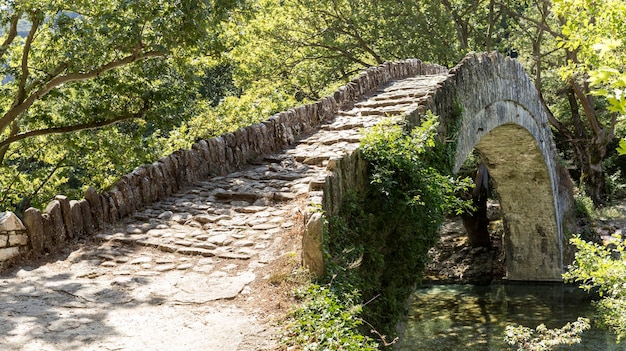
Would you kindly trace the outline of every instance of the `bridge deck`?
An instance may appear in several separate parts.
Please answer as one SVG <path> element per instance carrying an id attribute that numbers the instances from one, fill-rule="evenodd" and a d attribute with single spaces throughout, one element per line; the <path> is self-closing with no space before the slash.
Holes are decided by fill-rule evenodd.
<path id="1" fill-rule="evenodd" d="M 336 117 L 280 154 L 269 155 L 240 171 L 224 176 L 210 178 L 137 212 L 114 227 L 97 234 L 97 242 L 83 245 L 60 259 L 35 268 L 23 267 L 12 274 L 1 278 L 0 303 L 0 343 L 2 349 L 21 350 L 98 350 L 139 349 L 162 350 L 257 350 L 272 346 L 269 316 L 257 299 L 273 296 L 258 296 L 258 291 L 267 287 L 272 263 L 289 250 L 297 250 L 297 235 L 303 224 L 302 209 L 311 203 L 321 203 L 328 161 L 358 148 L 361 129 L 374 125 L 383 117 L 412 112 L 447 75 L 419 76 L 394 82 L 338 113 Z"/>

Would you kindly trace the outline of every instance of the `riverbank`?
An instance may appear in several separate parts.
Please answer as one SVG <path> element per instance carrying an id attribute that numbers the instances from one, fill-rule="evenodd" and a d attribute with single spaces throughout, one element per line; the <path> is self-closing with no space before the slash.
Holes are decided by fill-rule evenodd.
<path id="1" fill-rule="evenodd" d="M 423 282 L 427 284 L 450 284 L 454 283 L 485 284 L 501 282 L 506 273 L 505 260 L 502 241 L 504 233 L 504 229 L 498 204 L 490 201 L 488 211 L 488 216 L 490 220 L 489 229 L 492 244 L 490 248 L 474 248 L 469 245 L 466 231 L 459 216 L 448 217 L 440 229 L 440 238 L 434 247 L 429 250 L 429 263 L 425 269 Z M 619 237 L 623 240 L 626 229 L 626 199 L 616 204 L 593 211 L 588 219 L 579 219 L 580 233 L 585 240 L 593 240 L 608 245 Z"/>
<path id="2" fill-rule="evenodd" d="M 489 227 L 490 237 L 492 245 L 488 248 L 482 247 L 473 248 L 469 244 L 467 234 L 460 216 L 448 217 L 440 230 L 440 238 L 436 245 L 428 251 L 429 262 L 425 270 L 423 282 L 429 284 L 471 283 L 476 284 L 487 284 L 501 281 L 506 272 L 505 267 L 505 261 L 502 240 L 504 232 L 502 221 L 499 217 L 498 208 L 492 204 L 489 213 L 491 221 Z"/>

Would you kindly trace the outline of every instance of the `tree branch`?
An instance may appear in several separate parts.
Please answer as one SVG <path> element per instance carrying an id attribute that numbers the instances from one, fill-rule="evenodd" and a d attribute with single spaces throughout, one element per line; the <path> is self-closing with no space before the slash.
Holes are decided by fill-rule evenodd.
<path id="1" fill-rule="evenodd" d="M 68 63 L 62 62 L 64 63 L 59 64 L 55 69 L 49 72 L 45 72 L 43 73 L 47 73 L 46 76 L 39 79 L 31 82 L 26 88 L 27 91 L 32 91 L 33 87 L 44 84 L 47 81 L 49 81 L 60 74 L 68 67 Z"/>
<path id="2" fill-rule="evenodd" d="M 38 29 L 41 22 L 40 16 L 36 12 L 33 21 L 27 37 L 24 43 L 24 46 L 22 51 L 21 68 L 21 74 L 20 81 L 18 87 L 18 91 L 14 101 L 13 106 L 16 106 L 23 102 L 26 94 L 25 86 L 29 76 L 28 60 L 35 34 Z"/>
<path id="3" fill-rule="evenodd" d="M 20 130 L 19 129 L 19 125 L 15 122 L 11 124 L 11 129 L 9 133 L 9 138 L 14 136 L 18 134 Z M 8 145 L 4 146 L 0 146 L 0 161 L 3 160 L 8 150 Z M 1 165 L 1 161 L 0 163 Z"/>
<path id="4" fill-rule="evenodd" d="M 11 19 L 9 30 L 7 34 L 7 38 L 4 41 L 0 46 L 0 59 L 3 57 L 17 35 L 17 28 L 19 20 L 23 13 L 21 11 L 13 14 L 13 16 Z"/>
<path id="5" fill-rule="evenodd" d="M 126 120 L 136 119 L 141 117 L 147 109 L 147 107 L 143 107 L 140 111 L 134 114 L 121 116 L 112 119 L 69 126 L 48 128 L 31 131 L 12 136 L 0 142 L 0 149 L 7 147 L 11 144 L 18 141 L 37 136 L 56 134 L 60 134 L 85 130 L 94 129 L 113 124 Z M 0 165 L 2 162 L 2 158 L 0 158 Z"/>
<path id="6" fill-rule="evenodd" d="M 603 129 L 600 125 L 596 116 L 593 106 L 592 102 L 589 97 L 583 91 L 579 84 L 578 84 L 571 78 L 570 84 L 576 96 L 581 103 L 584 112 L 586 117 L 590 124 L 594 133 L 598 137 L 602 137 Z"/>
<path id="7" fill-rule="evenodd" d="M 299 43 L 305 47 L 314 47 L 321 48 L 336 52 L 342 54 L 340 55 L 355 63 L 361 64 L 364 68 L 372 66 L 372 64 L 366 62 L 360 59 L 359 59 L 352 55 L 346 50 L 342 48 L 330 46 L 331 45 L 326 45 L 319 43 Z"/>
<path id="8" fill-rule="evenodd" d="M 501 2 L 500 5 L 511 15 L 533 24 L 535 27 L 540 28 L 549 33 L 555 38 L 560 38 L 567 39 L 565 35 L 562 33 L 554 30 L 544 21 L 541 22 L 537 20 L 524 15 L 518 11 L 511 9 L 508 5 Z"/>
<path id="9" fill-rule="evenodd" d="M 136 52 L 123 58 L 112 61 L 99 67 L 86 72 L 81 72 L 71 73 L 51 79 L 48 83 L 32 94 L 21 103 L 9 110 L 0 120 L 0 133 L 14 120 L 22 113 L 26 111 L 33 103 L 42 98 L 53 89 L 63 84 L 79 81 L 89 80 L 109 71 L 135 62 L 141 60 L 154 57 L 163 57 L 167 53 L 158 51 L 150 51 L 142 54 L 136 50 Z M 138 46 L 138 51 L 142 48 Z"/>
<path id="10" fill-rule="evenodd" d="M 350 32 L 347 30 L 341 28 L 337 28 L 338 31 L 357 40 L 358 46 L 366 52 L 370 54 L 378 64 L 384 63 L 384 61 L 379 54 L 375 52 L 359 34 L 356 27 L 352 26 L 354 33 Z"/>

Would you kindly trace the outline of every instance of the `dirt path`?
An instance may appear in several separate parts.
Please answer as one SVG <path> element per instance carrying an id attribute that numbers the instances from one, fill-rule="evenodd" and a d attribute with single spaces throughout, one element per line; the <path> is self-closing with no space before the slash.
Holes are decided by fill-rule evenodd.
<path id="1" fill-rule="evenodd" d="M 290 297 L 286 289 L 270 284 L 267 273 L 271 266 L 258 263 L 243 265 L 195 257 L 183 257 L 148 248 L 120 247 L 106 243 L 102 245 L 86 244 L 67 256 L 37 267 L 24 267 L 0 279 L 2 287 L 0 294 L 0 345 L 2 350 L 269 350 L 276 349 L 276 319 L 286 312 Z M 129 260 L 123 264 L 113 267 L 103 267 L 97 253 L 104 248 L 117 248 L 123 252 L 118 261 Z M 152 264 L 154 269 L 132 269 Z"/>
<path id="2" fill-rule="evenodd" d="M 0 350 L 219 350 L 230 351 L 275 350 L 278 346 L 276 321 L 283 317 L 291 303 L 291 286 L 286 282 L 293 269 L 299 264 L 300 224 L 302 220 L 296 201 L 271 207 L 255 208 L 257 216 L 246 216 L 261 222 L 273 221 L 278 225 L 267 225 L 257 233 L 247 233 L 245 238 L 234 232 L 221 232 L 199 240 L 207 248 L 213 246 L 212 255 L 201 251 L 191 254 L 184 250 L 167 252 L 168 241 L 176 242 L 180 247 L 198 248 L 182 241 L 198 240 L 191 235 L 198 230 L 195 220 L 182 222 L 174 217 L 190 213 L 188 207 L 172 214 L 156 211 L 147 219 L 145 211 L 102 233 L 91 242 L 78 243 L 64 254 L 17 268 L 0 276 Z M 161 240 L 162 247 L 155 247 L 128 238 L 139 233 Z M 229 221 L 238 215 L 230 204 L 230 211 L 223 210 L 222 220 Z M 284 228 L 268 236 L 267 231 L 280 226 Z M 143 231 L 134 230 L 144 225 Z"/>

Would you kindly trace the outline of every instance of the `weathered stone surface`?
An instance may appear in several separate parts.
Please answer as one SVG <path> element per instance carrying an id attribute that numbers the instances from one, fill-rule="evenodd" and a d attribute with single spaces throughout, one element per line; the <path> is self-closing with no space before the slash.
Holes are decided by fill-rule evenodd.
<path id="1" fill-rule="evenodd" d="M 120 219 L 121 219 L 121 217 L 119 211 L 119 202 L 118 204 L 119 199 L 116 199 L 112 193 L 108 192 L 104 194 L 107 205 L 108 213 L 109 217 L 108 223 L 113 223 Z M 107 213 L 106 210 L 105 213 Z"/>
<path id="2" fill-rule="evenodd" d="M 302 257 L 304 266 L 313 274 L 318 277 L 322 277 L 325 273 L 325 266 L 322 247 L 323 239 L 323 217 L 321 213 L 315 211 L 310 217 L 306 225 L 306 230 L 303 236 L 302 243 Z"/>
<path id="3" fill-rule="evenodd" d="M 507 278 L 513 280 L 560 280 L 565 266 L 563 249 L 567 244 L 563 226 L 571 212 L 571 186 L 562 186 L 572 181 L 561 172 L 547 114 L 536 89 L 519 62 L 496 54 L 470 54 L 453 71 L 424 107 L 441 116 L 439 125 L 446 129 L 457 125 L 458 133 L 454 169 L 458 170 L 472 150 L 478 149 L 493 178 L 501 204 L 505 226 L 509 230 L 504 243 L 507 259 Z M 408 117 L 415 124 L 420 114 L 418 109 Z M 461 117 L 452 113 L 459 104 L 462 108 Z"/>
<path id="4" fill-rule="evenodd" d="M 43 251 L 48 253 L 53 252 L 57 249 L 57 242 L 55 230 L 54 223 L 49 214 L 47 213 L 42 213 L 43 233 Z"/>
<path id="5" fill-rule="evenodd" d="M 199 248 L 194 248 L 187 247 L 183 248 L 180 248 L 176 251 L 181 254 L 196 256 L 194 255 L 206 257 L 211 257 L 215 256 L 215 252 L 207 249 Z"/>
<path id="6" fill-rule="evenodd" d="M 129 209 L 124 196 L 121 191 L 118 187 L 114 187 L 107 192 L 110 196 L 110 200 L 112 205 L 111 208 L 111 212 L 116 214 L 112 217 L 116 219 L 116 220 L 122 218 L 129 213 Z"/>
<path id="7" fill-rule="evenodd" d="M 56 195 L 55 200 L 59 201 L 61 207 L 61 211 L 63 219 L 63 223 L 65 227 L 66 237 L 70 238 L 74 238 L 74 226 L 70 210 L 70 201 L 68 197 L 63 195 Z"/>
<path id="8" fill-rule="evenodd" d="M 24 246 L 28 245 L 28 236 L 25 234 L 12 234 L 14 235 L 9 235 L 8 242 L 8 246 Z"/>
<path id="9" fill-rule="evenodd" d="M 13 258 L 19 255 L 20 251 L 18 247 L 9 247 L 5 248 L 0 248 L 0 262 L 8 260 Z"/>
<path id="10" fill-rule="evenodd" d="M 32 249 L 35 254 L 39 254 L 43 252 L 44 248 L 44 224 L 42 215 L 40 210 L 31 207 L 26 210 L 23 217 L 24 223 L 28 229 L 28 236 L 29 236 Z"/>
<path id="11" fill-rule="evenodd" d="M 95 229 L 101 228 L 104 223 L 104 215 L 101 201 L 100 197 L 97 193 L 94 188 L 88 187 L 85 191 L 84 197 L 89 203 Z"/>
<path id="12" fill-rule="evenodd" d="M 119 181 L 115 183 L 117 188 L 119 191 L 124 205 L 119 208 L 123 208 L 123 212 L 120 213 L 121 217 L 125 217 L 133 212 L 137 208 L 139 207 L 137 203 L 141 201 L 141 199 L 135 199 L 135 195 L 127 176 L 123 176 Z"/>
<path id="13" fill-rule="evenodd" d="M 71 200 L 69 206 L 70 204 L 70 209 L 71 217 L 73 222 L 74 230 L 74 237 L 83 237 L 85 234 L 85 230 L 83 216 L 83 212 L 80 205 L 78 201 L 74 200 Z"/>
<path id="14" fill-rule="evenodd" d="M 11 231 L 20 231 L 26 229 L 22 223 L 16 215 L 12 212 L 0 212 L 0 232 Z"/>
<path id="15" fill-rule="evenodd" d="M 99 195 L 101 206 L 102 204 L 102 210 L 103 222 L 101 228 L 105 225 L 114 222 L 114 221 L 111 217 L 110 205 L 109 200 L 109 196 L 107 193 L 103 193 L 105 194 Z"/>
<path id="16" fill-rule="evenodd" d="M 96 229 L 96 224 L 93 218 L 90 203 L 85 199 L 81 199 L 78 204 L 80 208 L 83 225 L 83 233 L 88 236 L 94 233 Z"/>
<path id="17" fill-rule="evenodd" d="M 47 206 L 44 213 L 48 214 L 50 222 L 50 226 L 48 230 L 49 236 L 45 239 L 52 240 L 51 246 L 57 246 L 62 245 L 65 241 L 67 237 L 65 226 L 63 222 L 63 218 L 61 206 L 60 202 L 57 200 L 52 200 Z M 44 228 L 46 227 L 46 223 L 44 223 Z"/>

